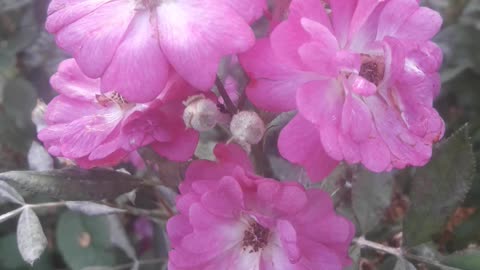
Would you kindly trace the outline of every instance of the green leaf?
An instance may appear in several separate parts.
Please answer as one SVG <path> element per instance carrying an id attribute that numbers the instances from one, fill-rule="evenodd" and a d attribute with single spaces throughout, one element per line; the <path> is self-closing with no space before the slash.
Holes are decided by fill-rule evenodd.
<path id="1" fill-rule="evenodd" d="M 33 267 L 29 265 L 24 261 L 19 252 L 17 248 L 17 238 L 15 232 L 4 237 L 0 238 L 0 269 L 17 270 L 49 270 L 53 269 L 50 259 L 50 255 L 46 252 L 34 263 Z"/>
<path id="2" fill-rule="evenodd" d="M 432 159 L 426 166 L 417 169 L 413 177 L 411 192 L 411 202 L 409 210 L 404 220 L 404 235 L 405 245 L 409 247 L 415 246 L 419 244 L 431 241 L 433 236 L 442 230 L 448 217 L 452 215 L 454 211 L 464 199 L 466 194 L 471 186 L 475 169 L 475 160 L 470 140 L 466 126 L 444 142 L 439 145 L 434 151 Z"/>
<path id="3" fill-rule="evenodd" d="M 133 190 L 138 187 L 143 185 L 142 181 L 128 174 L 106 169 L 97 169 L 85 170 L 78 168 L 65 168 L 67 169 L 54 170 L 41 172 L 31 171 L 11 171 L 0 174 L 0 179 L 6 182 L 19 191 L 24 191 L 25 195 L 42 194 L 53 198 L 62 200 L 83 201 L 89 200 L 98 201 L 104 199 L 114 199 L 120 195 Z"/>
<path id="4" fill-rule="evenodd" d="M 383 218 L 385 211 L 391 203 L 394 179 L 391 173 L 381 173 L 383 174 L 373 173 L 364 169 L 363 169 L 354 174 L 354 179 L 352 189 L 352 206 L 361 228 L 363 234 L 365 234 L 372 230 L 379 222 Z"/>
<path id="5" fill-rule="evenodd" d="M 480 250 L 468 250 L 461 252 L 455 253 L 445 257 L 441 260 L 443 264 L 464 270 L 476 270 L 480 269 Z"/>
<path id="6" fill-rule="evenodd" d="M 416 270 L 417 268 L 411 263 L 405 259 L 404 258 L 400 258 L 393 256 L 389 256 L 381 265 L 378 270 Z"/>
<path id="7" fill-rule="evenodd" d="M 111 242 L 107 218 L 105 216 L 97 217 L 89 217 L 73 212 L 67 211 L 62 214 L 58 222 L 56 234 L 57 244 L 59 250 L 68 266 L 73 270 L 79 270 L 89 266 L 112 266 L 116 264 L 116 256 Z"/>
<path id="8" fill-rule="evenodd" d="M 349 250 L 349 256 L 352 260 L 352 264 L 344 270 L 360 270 L 360 265 L 361 251 L 361 247 L 358 245 L 352 245 Z"/>

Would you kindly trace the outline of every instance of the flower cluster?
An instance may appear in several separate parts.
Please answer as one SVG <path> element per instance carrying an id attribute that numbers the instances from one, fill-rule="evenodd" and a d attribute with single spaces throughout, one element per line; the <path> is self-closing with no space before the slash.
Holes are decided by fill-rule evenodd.
<path id="1" fill-rule="evenodd" d="M 252 80 L 247 92 L 250 99 L 258 107 L 277 112 L 297 110 L 298 114 L 283 131 L 279 139 L 279 150 L 285 158 L 306 168 L 312 180 L 321 180 L 334 168 L 338 161 L 344 160 L 349 163 L 361 163 L 369 169 L 376 172 L 387 171 L 393 168 L 403 168 L 408 165 L 422 166 L 431 158 L 432 144 L 443 136 L 444 123 L 432 106 L 433 100 L 439 93 L 440 81 L 438 72 L 442 59 L 442 53 L 436 45 L 429 41 L 440 28 L 441 18 L 437 12 L 419 6 L 416 0 L 363 1 L 343 0 L 322 2 L 315 0 L 293 0 L 290 6 L 290 16 L 274 29 L 269 38 L 258 41 L 254 48 L 239 58 Z M 326 164 L 321 169 L 317 164 Z"/>
<path id="2" fill-rule="evenodd" d="M 281 130 L 278 140 L 278 152 L 287 160 L 303 167 L 312 181 L 321 181 L 342 161 L 352 164 L 359 163 L 371 171 L 380 172 L 408 166 L 423 166 L 430 160 L 433 144 L 442 138 L 445 124 L 433 107 L 433 100 L 439 94 L 440 82 L 438 71 L 442 61 L 442 51 L 430 40 L 442 26 L 439 14 L 427 8 L 420 7 L 417 0 L 275 0 L 271 13 L 265 0 L 52 0 L 48 10 L 46 29 L 55 35 L 57 44 L 74 58 L 63 61 L 51 79 L 51 85 L 60 94 L 49 103 L 45 116 L 45 126 L 37 135 L 51 154 L 71 160 L 81 167 L 113 166 L 129 158 L 142 165 L 136 152 L 140 147 L 149 147 L 170 161 L 187 161 L 192 158 L 199 140 L 199 133 L 210 131 L 217 126 L 235 142 L 242 146 L 217 144 L 214 151 L 217 161 L 195 160 L 189 166 L 177 200 L 178 214 L 169 221 L 167 228 L 172 246 L 168 269 L 177 270 L 229 269 L 292 270 L 317 269 L 340 270 L 351 262 L 346 254 L 355 231 L 351 222 L 336 214 L 329 195 L 317 189 L 307 189 L 295 182 L 281 182 L 256 175 L 247 155 L 255 144 L 262 143 L 268 118 L 260 110 L 276 113 L 295 111 L 295 117 Z M 271 24 L 254 33 L 252 24 L 265 14 Z M 220 61 L 227 56 L 232 60 L 219 78 Z M 230 70 L 243 69 L 240 73 L 249 77 L 249 83 Z M 256 40 L 255 34 L 267 36 Z"/>
<path id="3" fill-rule="evenodd" d="M 161 95 L 156 99 L 148 103 L 131 103 L 117 92 L 113 91 L 102 93 L 99 79 L 92 79 L 87 77 L 82 73 L 74 59 L 68 59 L 61 63 L 57 72 L 51 79 L 51 85 L 60 94 L 49 103 L 45 115 L 47 126 L 39 132 L 39 139 L 43 141 L 46 147 L 51 154 L 71 159 L 81 166 L 87 168 L 98 166 L 109 166 L 117 164 L 138 148 L 149 145 L 160 155 L 172 160 L 181 161 L 188 160 L 195 150 L 198 140 L 198 135 L 194 130 L 186 129 L 181 116 L 184 109 L 183 101 L 196 92 L 178 76 L 172 74 Z"/>
<path id="4" fill-rule="evenodd" d="M 176 270 L 231 269 L 319 269 L 340 270 L 351 263 L 346 254 L 355 231 L 352 223 L 346 219 L 335 214 L 332 202 L 328 194 L 320 190 L 306 190 L 296 182 L 288 182 L 284 183 L 254 175 L 247 156 L 238 146 L 218 144 L 215 149 L 217 161 L 194 161 L 187 170 L 185 180 L 180 187 L 181 193 L 177 200 L 179 214 L 171 219 L 166 226 L 170 237 L 173 250 L 169 254 L 169 269 Z"/>

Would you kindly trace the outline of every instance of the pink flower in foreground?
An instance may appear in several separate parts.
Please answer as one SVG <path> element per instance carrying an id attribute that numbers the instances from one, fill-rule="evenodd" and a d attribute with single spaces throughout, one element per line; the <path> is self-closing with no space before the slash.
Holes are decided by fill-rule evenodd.
<path id="1" fill-rule="evenodd" d="M 278 112 L 298 110 L 297 116 L 284 128 L 279 138 L 279 150 L 283 157 L 306 168 L 311 180 L 320 181 L 342 160 L 351 163 L 361 163 L 370 170 L 378 172 L 404 167 L 408 165 L 421 166 L 427 163 L 431 156 L 432 144 L 443 136 L 444 122 L 432 106 L 433 100 L 439 93 L 440 81 L 438 72 L 442 59 L 441 50 L 429 40 L 438 32 L 442 19 L 435 11 L 419 6 L 417 0 L 337 0 L 333 1 L 303 0 L 293 0 L 290 8 L 289 17 L 274 30 L 268 40 L 262 40 L 250 51 L 240 56 L 241 63 L 252 79 L 247 93 L 251 101 L 258 106 L 267 110 Z"/>
<path id="2" fill-rule="evenodd" d="M 249 270 L 253 269 L 264 270 L 300 270 L 317 269 L 340 270 L 349 265 L 348 248 L 354 235 L 354 226 L 346 219 L 335 214 L 330 196 L 320 190 L 306 190 L 296 182 L 282 183 L 274 180 L 261 178 L 252 174 L 251 166 L 245 153 L 236 145 L 217 145 L 215 152 L 218 162 L 202 161 L 194 161 L 187 170 L 185 180 L 180 187 L 181 194 L 177 199 L 179 214 L 169 220 L 167 227 L 168 234 L 171 241 L 172 250 L 169 254 L 169 270 L 211 270 L 216 269 Z"/>
<path id="3" fill-rule="evenodd" d="M 151 146 L 158 154 L 175 161 L 183 161 L 191 158 L 198 141 L 198 135 L 195 131 L 186 129 L 182 117 L 184 107 L 182 101 L 196 92 L 177 76 L 172 76 L 162 94 L 155 101 L 143 104 L 131 103 L 116 92 L 110 91 L 101 92 L 100 80 L 87 78 L 81 71 L 73 58 L 62 62 L 57 72 L 51 79 L 52 87 L 61 94 L 56 97 L 49 103 L 45 116 L 47 127 L 43 129 L 38 136 L 52 155 L 73 159 L 78 165 L 83 167 L 108 166 L 117 164 L 131 152 L 143 146 Z"/>
<path id="4" fill-rule="evenodd" d="M 241 52 L 253 46 L 255 38 L 249 23 L 261 16 L 266 4 L 266 0 L 171 0 L 167 1 L 157 0 L 53 0 L 49 6 L 46 27 L 49 32 L 55 34 L 58 46 L 72 54 L 85 74 L 92 78 L 101 78 L 101 89 L 114 89 L 124 97 L 133 102 L 146 102 L 155 98 L 164 87 L 168 79 L 170 65 L 186 80 L 198 89 L 209 90 L 213 85 L 219 61 L 224 56 Z"/>

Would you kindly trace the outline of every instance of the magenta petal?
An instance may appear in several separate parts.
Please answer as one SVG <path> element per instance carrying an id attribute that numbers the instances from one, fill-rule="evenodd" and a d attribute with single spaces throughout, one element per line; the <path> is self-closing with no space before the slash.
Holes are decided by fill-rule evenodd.
<path id="1" fill-rule="evenodd" d="M 167 142 L 154 142 L 151 146 L 158 154 L 169 159 L 173 161 L 185 161 L 191 158 L 196 148 L 198 142 L 199 136 L 197 132 L 193 130 L 189 129 L 184 131 L 177 135 L 175 140 Z"/>
<path id="2" fill-rule="evenodd" d="M 320 135 L 317 129 L 310 123 L 300 116 L 298 114 L 280 133 L 278 144 L 279 151 L 282 156 L 293 163 L 299 164 L 305 168 L 311 180 L 316 182 L 322 180 L 331 173 L 338 163 L 326 154 L 320 141 Z"/>
<path id="3" fill-rule="evenodd" d="M 170 238 L 170 241 L 173 246 L 174 247 L 179 246 L 183 237 L 184 236 L 191 233 L 193 231 L 188 219 L 187 217 L 182 215 L 178 215 L 169 219 L 167 223 L 166 228 L 168 234 Z"/>
<path id="4" fill-rule="evenodd" d="M 261 17 L 267 9 L 267 1 L 263 0 L 246 0 L 242 1 L 234 0 L 227 0 L 223 2 L 225 2 L 241 16 L 242 16 L 244 20 L 250 23 Z"/>
<path id="5" fill-rule="evenodd" d="M 285 213 L 291 214 L 295 214 L 301 210 L 307 205 L 308 201 L 305 191 L 301 186 L 296 183 L 290 183 L 280 187 L 280 189 L 276 192 L 273 203 L 275 204 L 275 208 Z"/>
<path id="6" fill-rule="evenodd" d="M 136 15 L 126 33 L 123 41 L 117 49 L 109 66 L 102 77 L 102 91 L 107 92 L 113 90 L 121 94 L 128 102 L 147 102 L 157 97 L 160 92 L 164 87 L 168 79 L 169 65 L 159 46 L 156 36 L 152 29 L 149 14 L 145 11 Z"/>
<path id="7" fill-rule="evenodd" d="M 238 217 L 243 207 L 243 194 L 242 190 L 240 186 L 236 180 L 230 177 L 224 177 L 220 182 L 217 188 L 204 194 L 201 199 L 201 201 L 204 207 L 213 214 L 227 218 L 233 218 Z"/>
<path id="8" fill-rule="evenodd" d="M 297 244 L 297 235 L 294 227 L 289 221 L 285 220 L 279 220 L 277 223 L 277 227 L 283 247 L 285 248 L 287 252 L 288 258 L 290 262 L 295 263 L 299 261 L 301 256 L 301 253 Z"/>
<path id="9" fill-rule="evenodd" d="M 239 145 L 235 144 L 217 144 L 215 147 L 214 152 L 216 159 L 221 163 L 230 163 L 235 164 L 240 166 L 247 171 L 253 172 L 253 167 L 251 162 L 247 154 Z"/>
<path id="10" fill-rule="evenodd" d="M 226 55 L 243 52 L 254 45 L 254 34 L 247 23 L 231 9 L 208 1 L 191 0 L 187 1 L 164 2 L 157 8 L 159 39 L 161 47 L 169 61 L 178 73 L 192 85 L 202 90 L 208 90 L 213 86 L 219 62 L 222 57 Z"/>

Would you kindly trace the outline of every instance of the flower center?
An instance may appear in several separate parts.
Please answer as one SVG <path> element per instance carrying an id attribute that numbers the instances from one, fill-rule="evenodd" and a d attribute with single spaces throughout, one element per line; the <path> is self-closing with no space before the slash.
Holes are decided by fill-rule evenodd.
<path id="1" fill-rule="evenodd" d="M 383 79 L 384 77 L 385 69 L 385 65 L 382 60 L 381 57 L 376 56 L 362 55 L 362 66 L 361 64 L 359 75 L 371 82 L 377 86 L 378 86 Z"/>
<path id="2" fill-rule="evenodd" d="M 129 102 L 124 99 L 118 92 L 110 92 L 106 94 L 96 95 L 96 99 L 99 104 L 105 107 L 106 107 L 111 104 L 114 103 L 118 105 L 122 108 L 128 107 L 129 103 Z"/>
<path id="3" fill-rule="evenodd" d="M 269 229 L 264 227 L 258 223 L 254 221 L 250 224 L 250 225 L 248 229 L 244 231 L 243 245 L 243 249 L 250 249 L 250 253 L 257 252 L 267 246 L 270 234 L 270 230 Z"/>

